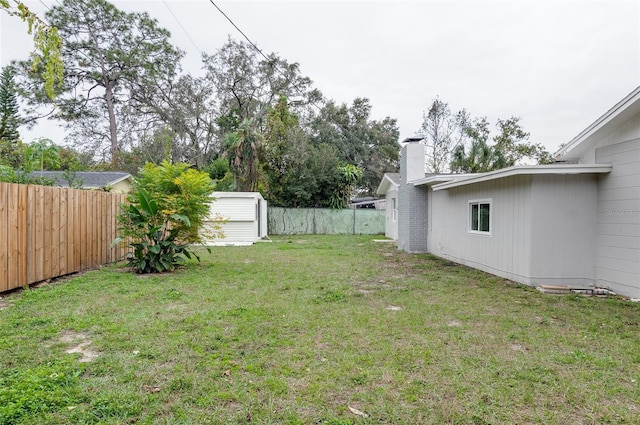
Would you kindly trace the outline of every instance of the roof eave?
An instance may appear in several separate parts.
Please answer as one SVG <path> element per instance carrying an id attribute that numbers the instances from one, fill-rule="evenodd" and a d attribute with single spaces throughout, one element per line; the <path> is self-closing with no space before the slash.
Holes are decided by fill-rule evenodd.
<path id="1" fill-rule="evenodd" d="M 609 164 L 594 164 L 588 165 L 578 164 L 559 165 L 518 166 L 512 167 L 485 173 L 478 173 L 476 176 L 454 181 L 443 183 L 433 186 L 433 191 L 444 190 L 461 186 L 479 183 L 519 175 L 556 175 L 579 174 L 596 174 L 609 173 L 613 166 Z"/>
<path id="2" fill-rule="evenodd" d="M 115 180 L 106 183 L 106 186 L 112 186 L 121 182 L 128 179 L 129 180 L 131 180 L 132 176 L 129 174 L 126 175 L 121 177 Z"/>
<path id="3" fill-rule="evenodd" d="M 573 159 L 575 151 L 595 133 L 604 127 L 634 104 L 640 100 L 640 85 L 638 87 L 596 120 L 590 125 L 576 136 L 564 146 L 559 149 L 553 154 L 554 158 L 561 160 Z"/>
<path id="4" fill-rule="evenodd" d="M 412 186 L 419 186 L 424 185 L 431 186 L 443 183 L 445 183 L 473 177 L 473 174 L 464 173 L 466 174 L 435 175 L 426 177 L 409 182 Z"/>
<path id="5" fill-rule="evenodd" d="M 376 194 L 380 195 L 384 195 L 388 192 L 390 187 L 392 186 L 396 188 L 399 186 L 396 182 L 392 180 L 389 176 L 385 174 L 382 179 L 377 189 L 376 190 Z"/>

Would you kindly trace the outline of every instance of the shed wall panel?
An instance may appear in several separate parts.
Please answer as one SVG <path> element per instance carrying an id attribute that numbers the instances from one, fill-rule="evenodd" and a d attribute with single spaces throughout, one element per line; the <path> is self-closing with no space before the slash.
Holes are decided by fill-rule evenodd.
<path id="1" fill-rule="evenodd" d="M 253 198 L 219 198 L 210 204 L 210 210 L 213 215 L 219 214 L 229 221 L 256 221 L 256 209 L 255 207 L 257 200 Z"/>

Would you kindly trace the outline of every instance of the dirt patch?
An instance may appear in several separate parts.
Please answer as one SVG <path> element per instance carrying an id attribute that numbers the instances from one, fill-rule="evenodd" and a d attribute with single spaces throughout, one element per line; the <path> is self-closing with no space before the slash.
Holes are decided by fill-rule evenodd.
<path id="1" fill-rule="evenodd" d="M 92 342 L 91 342 L 86 334 L 78 332 L 66 331 L 60 338 L 61 342 L 71 345 L 70 347 L 65 350 L 65 353 L 72 354 L 80 354 L 81 356 L 78 361 L 83 363 L 86 362 L 90 362 L 96 359 L 100 354 L 97 350 L 93 350 L 90 346 Z"/>
<path id="2" fill-rule="evenodd" d="M 0 297 L 0 310 L 2 310 L 8 307 L 8 306 L 4 300 Z"/>
<path id="3" fill-rule="evenodd" d="M 518 352 L 525 352 L 527 351 L 526 347 L 523 346 L 519 344 L 510 344 L 511 351 L 512 350 Z"/>

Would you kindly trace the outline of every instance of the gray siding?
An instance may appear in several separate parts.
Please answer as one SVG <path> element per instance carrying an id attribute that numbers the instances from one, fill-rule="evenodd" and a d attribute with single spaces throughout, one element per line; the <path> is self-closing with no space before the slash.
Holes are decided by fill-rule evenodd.
<path id="1" fill-rule="evenodd" d="M 531 176 L 518 176 L 433 192 L 430 204 L 430 234 L 428 244 L 430 253 L 522 283 L 531 284 L 531 269 L 530 265 L 531 247 Z M 469 232 L 469 200 L 491 199 L 491 235 L 479 234 Z"/>
<path id="2" fill-rule="evenodd" d="M 559 175 L 539 176 L 521 175 L 433 192 L 431 196 L 429 250 L 433 254 L 522 283 L 531 285 L 548 284 L 560 284 L 581 288 L 594 283 L 595 236 L 593 230 L 596 223 L 596 178 L 591 175 Z M 491 233 L 487 235 L 469 232 L 469 202 L 473 200 L 491 200 Z"/>
<path id="3" fill-rule="evenodd" d="M 597 225 L 597 177 L 593 175 L 533 175 L 531 204 L 532 210 L 531 269 L 531 281 L 535 284 L 560 284 L 575 287 L 591 287 L 595 282 L 595 257 L 596 235 L 594 231 Z"/>
<path id="4" fill-rule="evenodd" d="M 598 187 L 597 222 L 596 277 L 598 284 L 612 289 L 617 292 L 640 299 L 640 138 L 599 148 L 595 151 L 597 163 L 613 163 L 613 168 L 610 174 L 600 177 Z M 635 123 L 640 127 L 636 119 Z"/>

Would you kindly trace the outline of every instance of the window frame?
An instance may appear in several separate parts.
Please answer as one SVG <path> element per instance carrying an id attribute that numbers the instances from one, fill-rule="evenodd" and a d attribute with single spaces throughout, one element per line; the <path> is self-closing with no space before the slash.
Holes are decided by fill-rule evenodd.
<path id="1" fill-rule="evenodd" d="M 488 236 L 492 235 L 492 198 L 486 198 L 484 199 L 474 199 L 468 201 L 467 226 L 468 233 Z M 488 205 L 488 230 L 481 230 L 481 217 L 482 205 Z M 473 230 L 474 218 L 474 206 L 477 206 L 477 229 Z"/>
<path id="2" fill-rule="evenodd" d="M 397 220 L 397 199 L 396 197 L 392 197 L 392 222 L 396 222 Z"/>

